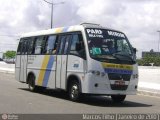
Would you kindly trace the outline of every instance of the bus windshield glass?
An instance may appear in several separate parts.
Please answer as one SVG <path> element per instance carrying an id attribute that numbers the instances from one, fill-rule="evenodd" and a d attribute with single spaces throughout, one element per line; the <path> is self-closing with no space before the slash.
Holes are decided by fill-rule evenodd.
<path id="1" fill-rule="evenodd" d="M 102 58 L 103 59 L 113 59 L 122 60 L 133 61 L 133 57 L 134 57 L 132 48 L 127 38 L 124 33 L 116 31 L 106 29 L 90 28 L 86 28 L 87 38 L 89 49 L 90 54 L 91 58 L 98 59 Z"/>

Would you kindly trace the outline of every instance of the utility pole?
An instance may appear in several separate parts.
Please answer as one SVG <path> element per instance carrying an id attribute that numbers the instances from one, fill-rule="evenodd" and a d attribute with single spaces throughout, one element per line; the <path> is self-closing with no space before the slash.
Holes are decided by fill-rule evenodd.
<path id="1" fill-rule="evenodd" d="M 64 2 L 62 2 L 54 3 L 53 0 L 51 1 L 53 2 L 49 2 L 46 0 L 42 0 L 45 2 L 49 4 L 50 6 L 51 4 L 51 30 L 53 27 L 53 6 L 55 5 L 64 4 Z"/>
<path id="2" fill-rule="evenodd" d="M 159 49 L 160 51 L 160 30 L 156 31 L 159 33 L 159 37 L 158 44 L 158 52 L 160 52 Z M 159 54 L 160 56 L 160 53 Z"/>

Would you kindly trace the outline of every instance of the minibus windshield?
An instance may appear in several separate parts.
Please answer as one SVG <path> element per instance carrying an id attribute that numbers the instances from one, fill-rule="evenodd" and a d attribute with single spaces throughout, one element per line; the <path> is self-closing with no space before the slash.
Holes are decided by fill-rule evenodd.
<path id="1" fill-rule="evenodd" d="M 109 59 L 113 59 L 124 60 L 133 61 L 133 51 L 131 46 L 127 38 L 124 33 L 111 30 L 106 29 L 90 28 L 86 28 L 87 38 L 89 50 L 91 58 L 97 59 L 95 58 Z"/>

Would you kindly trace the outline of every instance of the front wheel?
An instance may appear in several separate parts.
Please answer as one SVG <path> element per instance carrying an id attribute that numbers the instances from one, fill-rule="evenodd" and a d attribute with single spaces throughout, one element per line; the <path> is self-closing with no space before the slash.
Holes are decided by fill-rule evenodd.
<path id="1" fill-rule="evenodd" d="M 69 89 L 69 96 L 72 101 L 78 101 L 80 97 L 80 90 L 79 83 L 75 81 L 71 83 Z"/>
<path id="2" fill-rule="evenodd" d="M 126 95 L 111 95 L 111 100 L 112 98 L 113 102 L 120 103 L 124 101 L 126 97 Z"/>

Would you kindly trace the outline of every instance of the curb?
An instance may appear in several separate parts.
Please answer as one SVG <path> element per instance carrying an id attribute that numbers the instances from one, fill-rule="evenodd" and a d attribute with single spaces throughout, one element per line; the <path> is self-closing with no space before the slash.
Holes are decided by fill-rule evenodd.
<path id="1" fill-rule="evenodd" d="M 16 73 L 13 71 L 8 71 L 0 70 L 0 73 L 12 74 Z"/>
<path id="2" fill-rule="evenodd" d="M 151 89 L 153 90 L 145 88 L 143 89 L 139 89 L 137 93 L 139 95 L 143 95 L 156 97 L 160 97 L 160 90 L 157 90 L 153 89 L 155 90 Z"/>
<path id="3" fill-rule="evenodd" d="M 160 90 L 152 89 L 147 88 L 143 87 L 139 87 L 139 88 L 137 92 L 138 95 L 143 95 L 156 97 L 160 97 Z M 15 73 L 14 71 L 10 71 L 0 70 L 0 73 L 12 74 L 16 74 Z"/>

